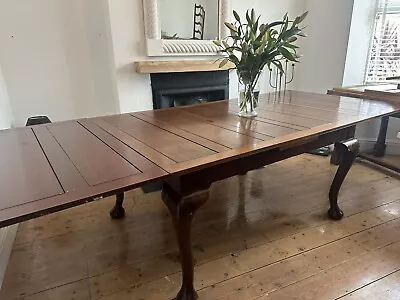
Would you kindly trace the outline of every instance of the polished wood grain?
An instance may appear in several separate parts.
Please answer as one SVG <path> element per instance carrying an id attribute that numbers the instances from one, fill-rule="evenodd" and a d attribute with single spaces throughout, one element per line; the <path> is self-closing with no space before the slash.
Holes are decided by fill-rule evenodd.
<path id="1" fill-rule="evenodd" d="M 176 127 L 201 137 L 206 138 L 212 141 L 217 142 L 231 149 L 236 148 L 250 144 L 254 144 L 263 140 L 246 135 L 242 133 L 238 133 L 235 129 L 230 130 L 211 123 L 193 114 L 188 114 L 181 110 L 177 111 L 173 110 L 169 111 L 168 110 L 159 112 L 157 110 L 146 112 L 145 114 L 155 119 L 171 124 Z"/>
<path id="2" fill-rule="evenodd" d="M 137 169 L 112 149 L 108 147 L 104 147 L 104 143 L 77 122 L 70 122 L 72 123 L 54 124 L 47 127 L 68 155 L 71 161 L 89 184 L 93 186 L 140 173 L 141 172 Z"/>
<path id="3" fill-rule="evenodd" d="M 253 132 L 248 129 L 248 123 L 252 123 L 255 121 L 251 119 L 245 119 L 241 118 L 238 122 L 243 123 L 243 126 L 237 126 L 238 120 L 235 115 L 225 113 L 208 106 L 203 105 L 205 106 L 189 107 L 184 110 L 191 113 L 193 111 L 196 115 L 201 116 L 207 121 L 217 124 L 221 126 L 225 124 L 230 125 L 230 128 L 234 127 L 239 130 L 243 129 L 247 134 Z M 279 117 L 275 121 L 273 118 L 267 119 L 261 117 L 261 114 L 259 114 L 257 120 L 259 122 L 276 125 L 280 127 L 286 127 L 291 128 L 297 130 L 302 130 L 308 128 L 303 122 L 302 125 L 297 125 L 290 122 L 285 122 L 285 120 L 282 120 L 283 114 L 278 114 Z M 217 103 L 220 106 L 225 106 L 225 110 L 233 110 L 233 108 L 229 106 L 229 103 L 225 101 Z M 264 130 L 264 136 L 267 130 Z"/>
<path id="4" fill-rule="evenodd" d="M 353 86 L 343 87 L 339 87 L 328 90 L 328 94 L 345 96 L 352 97 L 367 99 L 374 99 L 372 100 L 380 99 L 385 100 L 391 102 L 396 102 L 400 101 L 400 96 L 398 86 L 397 84 L 389 83 L 372 83 L 372 84 Z"/>
<path id="5" fill-rule="evenodd" d="M 215 59 L 211 60 L 192 60 L 170 61 L 145 61 L 135 62 L 136 70 L 139 73 L 148 73 L 146 74 L 155 73 L 164 73 L 185 72 L 208 71 L 217 71 L 233 69 L 236 67 L 233 63 L 229 62 L 223 67 L 219 67 L 220 62 Z"/>
<path id="6" fill-rule="evenodd" d="M 216 102 L 201 105 L 146 112 L 142 113 L 158 121 L 171 122 L 182 129 L 193 134 L 204 136 L 207 132 L 199 131 L 198 127 L 190 127 L 189 119 L 196 125 L 201 119 L 203 123 L 213 124 L 218 127 L 235 131 L 243 141 L 242 135 L 256 137 L 265 140 L 252 143 L 226 151 L 169 166 L 166 170 L 171 173 L 203 168 L 216 163 L 221 163 L 226 160 L 238 159 L 242 155 L 247 155 L 277 147 L 292 140 L 310 139 L 321 134 L 342 128 L 351 126 L 359 122 L 384 115 L 388 115 L 399 110 L 399 105 L 371 100 L 362 100 L 353 98 L 339 97 L 302 92 L 288 91 L 289 92 L 262 95 L 258 109 L 260 116 L 252 120 L 244 121 L 235 115 L 238 110 L 236 100 Z M 211 131 L 209 139 L 216 143 Z M 264 136 L 274 137 L 272 139 Z"/>
<path id="7" fill-rule="evenodd" d="M 134 138 L 149 146 L 175 162 L 180 162 L 189 161 L 200 157 L 204 157 L 215 153 L 215 152 L 203 146 L 152 125 L 129 114 L 107 117 L 101 119 L 125 132 Z"/>
<path id="8" fill-rule="evenodd" d="M 106 144 L 117 153 L 124 159 L 128 161 L 131 165 L 135 166 L 142 172 L 154 168 L 154 164 L 134 150 L 127 145 L 122 142 L 115 137 L 99 127 L 94 123 L 88 120 L 80 120 L 79 123 L 104 143 Z"/>
<path id="9" fill-rule="evenodd" d="M 122 130 L 115 127 L 111 125 L 102 119 L 98 118 L 91 121 L 118 139 L 122 142 L 153 162 L 157 165 L 164 169 L 167 169 L 169 165 L 176 163 L 171 159 L 169 157 L 165 156 L 156 149 L 154 149 L 140 141 L 134 138 L 127 133 Z"/>
<path id="10" fill-rule="evenodd" d="M 255 299 L 259 298 L 289 300 L 304 294 L 313 299 L 371 299 L 398 300 L 398 276 L 400 263 L 398 231 L 400 227 L 399 179 L 377 171 L 359 162 L 354 165 L 342 191 L 342 202 L 348 213 L 340 223 L 321 217 L 327 206 L 321 199 L 329 188 L 331 178 L 335 170 L 327 158 L 303 155 L 217 183 L 212 187 L 209 201 L 197 214 L 193 229 L 195 264 L 195 281 L 200 299 Z M 124 222 L 111 222 L 106 214 L 114 199 L 106 199 L 26 222 L 20 226 L 3 287 L 0 291 L 0 299 L 15 300 L 82 300 L 97 299 L 101 300 L 172 299 L 180 286 L 180 267 L 176 244 L 172 241 L 174 235 L 167 209 L 162 203 L 160 192 L 144 195 L 137 191 L 132 199 L 128 194 L 126 204 L 127 216 Z"/>
<path id="11" fill-rule="evenodd" d="M 161 121 L 142 113 L 133 113 L 134 116 L 155 126 L 184 138 L 192 141 L 216 152 L 222 152 L 228 150 L 230 148 L 221 144 L 202 137 L 181 129 L 174 126 L 166 122 Z"/>
<path id="12" fill-rule="evenodd" d="M 107 133 L 93 122 L 86 120 L 41 125 L 29 128 L 4 131 L 0 133 L 2 155 L 0 172 L 1 176 L 0 226 L 6 226 L 40 216 L 100 199 L 104 197 L 140 186 L 144 183 L 162 179 L 167 173 L 155 164 L 115 137 Z"/>
<path id="13" fill-rule="evenodd" d="M 30 129 L 20 129 L 13 131 L 8 131 L 0 132 L 0 189 L 1 193 L 0 210 L 15 205 L 19 205 L 28 202 L 55 196 L 64 192 L 50 166 L 32 130 Z"/>
<path id="14" fill-rule="evenodd" d="M 57 141 L 54 137 L 50 132 L 46 126 L 37 126 L 32 129 L 51 166 L 62 186 L 65 192 L 70 192 L 75 190 L 79 190 L 88 187 L 88 183 L 86 182 L 84 178 L 67 155 L 59 145 Z"/>

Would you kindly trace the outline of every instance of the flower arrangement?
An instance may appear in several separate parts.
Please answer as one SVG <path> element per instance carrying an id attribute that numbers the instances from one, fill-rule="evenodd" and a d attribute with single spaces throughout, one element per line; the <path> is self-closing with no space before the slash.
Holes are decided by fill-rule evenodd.
<path id="1" fill-rule="evenodd" d="M 219 66 L 222 67 L 229 61 L 235 64 L 240 84 L 239 93 L 239 98 L 240 116 L 249 117 L 258 115 L 255 110 L 258 103 L 258 95 L 257 86 L 261 73 L 266 65 L 270 71 L 273 64 L 283 73 L 285 72 L 281 61 L 288 60 L 294 62 L 298 62 L 297 50 L 299 47 L 295 44 L 299 37 L 306 37 L 299 25 L 307 18 L 308 11 L 290 21 L 287 13 L 282 20 L 266 24 L 259 24 L 261 15 L 257 17 L 254 9 L 246 11 L 246 20 L 242 21 L 238 13 L 233 11 L 235 22 L 233 23 L 226 22 L 225 24 L 230 31 L 230 35 L 223 40 L 214 41 L 215 44 L 220 47 L 220 53 L 225 54 Z"/>

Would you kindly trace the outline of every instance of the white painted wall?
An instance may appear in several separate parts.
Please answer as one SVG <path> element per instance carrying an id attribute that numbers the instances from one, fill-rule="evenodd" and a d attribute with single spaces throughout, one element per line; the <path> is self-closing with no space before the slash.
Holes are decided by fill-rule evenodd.
<path id="1" fill-rule="evenodd" d="M 117 81 L 118 92 L 120 108 L 121 112 L 137 111 L 148 109 L 152 109 L 152 97 L 150 83 L 150 76 L 146 74 L 139 74 L 135 72 L 134 62 L 147 59 L 145 51 L 145 40 L 144 29 L 142 0 L 109 0 L 109 9 L 115 64 L 115 70 Z"/>
<path id="2" fill-rule="evenodd" d="M 347 86 L 352 85 L 363 84 L 366 65 L 374 23 L 375 14 L 376 0 L 354 0 L 354 5 L 350 31 L 349 40 L 344 73 L 343 85 Z"/>
<path id="3" fill-rule="evenodd" d="M 108 0 L 78 0 L 82 2 L 83 10 L 83 19 L 85 20 L 86 36 L 86 43 L 89 48 L 89 66 L 90 72 L 87 79 L 92 79 L 93 83 L 93 94 L 87 107 L 83 112 L 86 116 L 95 116 L 113 114 L 119 111 L 118 93 L 117 89 L 115 71 L 115 65 L 112 41 L 111 36 L 111 30 Z"/>
<path id="4" fill-rule="evenodd" d="M 79 117 L 114 113 L 118 111 L 115 83 L 112 78 L 114 67 L 112 61 L 112 57 L 108 19 L 108 0 L 76 0 L 72 1 L 56 0 L 38 0 L 34 1 L 12 0 L 2 0 L 0 4 L 0 61 L 16 125 L 22 126 L 30 115 L 46 114 L 54 121 L 69 119 Z"/>
<path id="5" fill-rule="evenodd" d="M 120 106 L 121 112 L 137 111 L 147 109 L 152 109 L 152 100 L 150 76 L 146 74 L 139 74 L 135 72 L 134 62 L 144 60 L 175 59 L 177 58 L 148 58 L 145 52 L 145 41 L 142 0 L 109 0 L 111 26 L 113 43 L 115 58 L 116 72 Z M 263 21 L 268 22 L 282 18 L 287 11 L 293 18 L 305 11 L 304 0 L 283 0 L 278 2 L 273 0 L 250 0 L 246 1 L 236 0 L 231 0 L 231 9 L 235 9 L 243 16 L 248 8 L 255 8 L 257 13 L 263 16 Z M 235 72 L 231 72 L 230 95 L 232 98 L 237 97 L 237 78 Z M 268 72 L 266 72 L 260 82 L 261 91 L 268 91 Z M 183 59 L 210 59 L 210 57 L 186 57 Z"/>
<path id="6" fill-rule="evenodd" d="M 12 115 L 11 108 L 8 95 L 6 84 L 5 84 L 2 72 L 0 67 L 0 130 L 10 128 L 10 127 L 12 123 Z"/>
<path id="7" fill-rule="evenodd" d="M 302 58 L 296 73 L 296 88 L 300 90 L 322 93 L 333 87 L 342 85 L 347 49 L 352 14 L 353 0 L 306 0 L 305 4 L 309 14 L 305 22 L 306 27 L 305 31 L 308 37 L 300 42 Z"/>

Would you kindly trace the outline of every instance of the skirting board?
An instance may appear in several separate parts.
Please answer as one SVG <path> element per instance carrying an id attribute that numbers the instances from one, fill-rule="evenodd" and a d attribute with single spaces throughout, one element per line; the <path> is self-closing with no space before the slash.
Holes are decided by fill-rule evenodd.
<path id="1" fill-rule="evenodd" d="M 386 150 L 386 154 L 391 155 L 400 155 L 400 141 L 398 140 L 387 140 L 386 143 L 387 147 Z M 376 141 L 376 139 L 366 138 L 357 138 L 360 142 L 360 150 L 366 152 L 364 151 L 372 150 Z"/>
<path id="2" fill-rule="evenodd" d="M 3 228 L 0 229 L 0 288 L 2 286 L 7 267 L 12 249 L 14 243 L 18 228 L 18 224 Z"/>

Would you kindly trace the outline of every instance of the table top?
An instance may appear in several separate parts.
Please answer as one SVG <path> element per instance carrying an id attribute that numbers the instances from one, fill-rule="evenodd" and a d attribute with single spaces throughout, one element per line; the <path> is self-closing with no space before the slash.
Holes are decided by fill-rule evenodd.
<path id="1" fill-rule="evenodd" d="M 359 85 L 336 88 L 328 90 L 328 94 L 340 96 L 356 97 L 357 98 L 388 101 L 396 102 L 400 101 L 400 82 L 388 81 L 390 82 L 382 82 L 374 83 L 363 85 Z M 400 118 L 400 113 L 398 113 L 390 116 Z"/>
<path id="2" fill-rule="evenodd" d="M 170 176 L 182 174 L 277 147 L 286 147 L 310 140 L 322 134 L 348 127 L 362 121 L 391 114 L 400 111 L 400 103 L 358 99 L 291 91 L 285 93 L 261 95 L 258 110 L 258 117 L 251 119 L 237 117 L 238 108 L 237 100 L 221 101 L 197 105 L 69 121 L 16 129 L 0 131 L 0 226 L 4 226 L 74 206 Z"/>
<path id="3" fill-rule="evenodd" d="M 328 91 L 328 94 L 342 96 L 347 96 L 366 99 L 379 100 L 387 100 L 400 101 L 400 91 L 399 87 L 400 83 L 396 82 L 388 81 L 390 82 L 381 82 L 373 83 L 362 85 L 346 86 L 344 87 L 334 88 Z"/>

